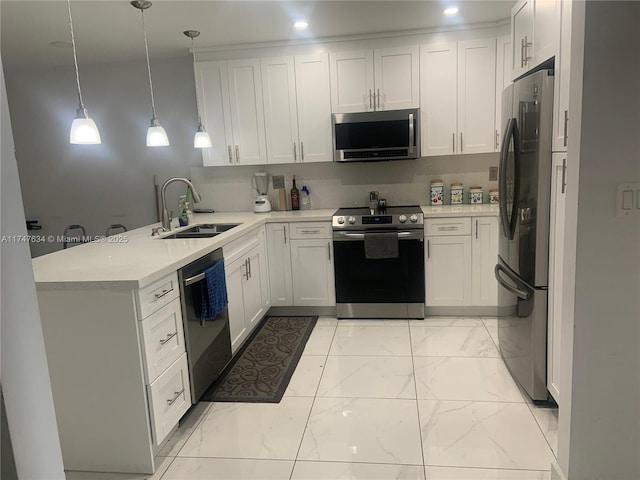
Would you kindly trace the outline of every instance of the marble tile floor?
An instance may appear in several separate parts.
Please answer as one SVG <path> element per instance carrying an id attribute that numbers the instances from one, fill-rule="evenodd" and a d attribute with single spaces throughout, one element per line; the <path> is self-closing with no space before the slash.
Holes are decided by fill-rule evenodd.
<path id="1" fill-rule="evenodd" d="M 536 406 L 524 395 L 509 374 L 498 352 L 497 319 L 480 317 L 434 317 L 423 320 L 340 320 L 321 316 L 280 404 L 198 403 L 158 454 L 158 471 L 151 477 L 128 475 L 67 472 L 68 480 L 264 480 L 324 480 L 339 479 L 370 480 L 550 480 L 550 467 L 557 443 L 557 409 Z"/>

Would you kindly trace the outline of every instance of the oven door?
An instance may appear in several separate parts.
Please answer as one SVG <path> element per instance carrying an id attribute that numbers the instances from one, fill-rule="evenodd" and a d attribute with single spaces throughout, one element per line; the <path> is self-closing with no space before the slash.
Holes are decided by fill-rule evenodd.
<path id="1" fill-rule="evenodd" d="M 423 230 L 398 232 L 398 258 L 370 259 L 365 258 L 364 239 L 364 232 L 334 232 L 333 238 L 336 293 L 336 303 L 365 304 L 395 303 L 400 304 L 425 304 L 425 290 Z"/>

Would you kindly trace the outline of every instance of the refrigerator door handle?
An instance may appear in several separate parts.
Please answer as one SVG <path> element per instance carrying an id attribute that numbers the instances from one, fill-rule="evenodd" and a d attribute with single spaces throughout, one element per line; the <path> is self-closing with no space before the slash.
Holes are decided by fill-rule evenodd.
<path id="1" fill-rule="evenodd" d="M 528 290 L 520 289 L 518 287 L 520 282 L 515 278 L 511 275 L 509 271 L 505 269 L 502 265 L 496 264 L 494 269 L 495 277 L 499 285 L 500 285 L 513 294 L 522 299 L 526 301 L 531 299 L 531 294 Z M 506 275 L 507 278 L 512 282 L 516 284 L 515 286 L 506 281 L 502 274 Z"/>
<path id="2" fill-rule="evenodd" d="M 513 133 L 516 121 L 514 118 L 510 118 L 507 123 L 503 137 L 499 163 L 499 190 L 501 194 L 499 197 L 499 205 L 500 221 L 503 233 L 506 238 L 512 239 L 510 224 L 506 208 L 507 192 L 507 184 L 506 180 L 507 164 L 509 152 L 509 146 Z"/>

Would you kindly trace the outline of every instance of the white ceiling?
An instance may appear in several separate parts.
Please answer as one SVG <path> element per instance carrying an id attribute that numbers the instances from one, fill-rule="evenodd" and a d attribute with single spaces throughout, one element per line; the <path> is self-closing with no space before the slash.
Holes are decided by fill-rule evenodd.
<path id="1" fill-rule="evenodd" d="M 316 38 L 419 29 L 448 25 L 493 22 L 509 18 L 512 0 L 487 1 L 483 0 L 377 1 L 358 0 L 354 1 L 327 0 L 309 1 L 227 1 L 155 0 L 153 6 L 144 12 L 151 57 L 170 57 L 189 55 L 190 40 L 181 33 L 188 29 L 200 30 L 201 34 L 195 41 L 196 48 L 274 41 L 287 41 L 312 37 Z M 70 48 L 51 47 L 50 43 L 56 41 L 70 42 L 67 6 L 66 0 L 1 0 L 0 5 L 2 59 L 6 68 L 65 65 L 73 62 Z M 127 0 L 72 0 L 71 4 L 79 61 L 83 63 L 135 60 L 144 58 L 141 15 Z M 301 33 L 293 28 L 293 20 L 304 17 L 309 23 L 309 30 Z M 446 17 L 442 10 L 453 3 L 461 9 L 455 17 Z"/>

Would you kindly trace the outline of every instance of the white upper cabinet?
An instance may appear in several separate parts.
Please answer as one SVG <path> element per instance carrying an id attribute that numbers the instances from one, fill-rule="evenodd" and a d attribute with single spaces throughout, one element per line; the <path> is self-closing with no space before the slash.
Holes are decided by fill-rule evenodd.
<path id="1" fill-rule="evenodd" d="M 419 107 L 419 63 L 417 46 L 330 53 L 331 92 L 331 107 L 333 113 L 362 112 L 380 110 L 392 110 Z"/>
<path id="2" fill-rule="evenodd" d="M 511 13 L 511 33 L 513 49 L 512 56 L 512 79 L 517 78 L 557 54 L 558 43 L 560 14 L 560 0 L 520 0 L 513 7 Z"/>
<path id="3" fill-rule="evenodd" d="M 213 61 L 196 63 L 194 68 L 197 97 L 201 119 L 212 140 L 212 148 L 202 149 L 203 161 L 203 166 L 231 165 L 234 161 L 232 151 L 233 137 L 231 129 L 231 119 L 227 69 L 227 61 Z"/>
<path id="4" fill-rule="evenodd" d="M 455 152 L 457 125 L 456 121 L 457 111 L 457 46 L 456 41 L 442 44 L 426 45 L 420 46 L 420 83 L 421 93 L 420 97 L 422 133 L 421 146 L 421 152 L 423 156 L 439 155 L 448 155 Z"/>
<path id="5" fill-rule="evenodd" d="M 262 80 L 268 160 L 268 164 L 284 163 L 333 161 L 332 141 L 328 54 L 293 56 L 261 59 Z"/>
<path id="6" fill-rule="evenodd" d="M 508 34 L 497 39 L 496 72 L 495 120 L 496 136 L 496 147 L 495 151 L 499 152 L 501 144 L 503 132 L 502 117 L 502 94 L 505 88 L 511 84 L 511 69 L 512 47 L 511 38 Z"/>
<path id="7" fill-rule="evenodd" d="M 260 59 L 248 59 L 246 60 L 232 60 L 227 62 L 233 138 L 233 150 L 234 160 L 236 164 L 248 165 L 263 164 L 267 163 L 262 86 L 260 71 Z"/>
<path id="8" fill-rule="evenodd" d="M 298 127 L 300 146 L 298 159 L 304 163 L 333 161 L 333 149 L 331 123 L 331 105 L 329 64 L 328 53 L 308 55 L 299 55 L 295 57 L 296 94 L 298 114 Z"/>
<path id="9" fill-rule="evenodd" d="M 554 98 L 554 125 L 553 148 L 553 152 L 566 152 L 568 140 L 569 104 L 569 90 L 571 54 L 571 16 L 572 4 L 571 0 L 562 0 L 561 5 L 561 25 L 558 54 L 555 61 Z"/>
<path id="10" fill-rule="evenodd" d="M 261 67 L 267 149 L 268 163 L 292 163 L 296 160 L 298 145 L 298 116 L 296 100 L 296 77 L 294 69 L 294 60 L 292 56 L 273 58 L 264 58 L 260 61 Z"/>
<path id="11" fill-rule="evenodd" d="M 496 42 L 495 38 L 420 46 L 420 99 L 422 126 L 422 156 L 494 152 L 496 148 L 495 109 Z"/>
<path id="12" fill-rule="evenodd" d="M 458 128 L 460 144 L 459 153 L 483 153 L 495 151 L 495 75 L 496 53 L 496 39 L 487 39 L 458 42 Z"/>

